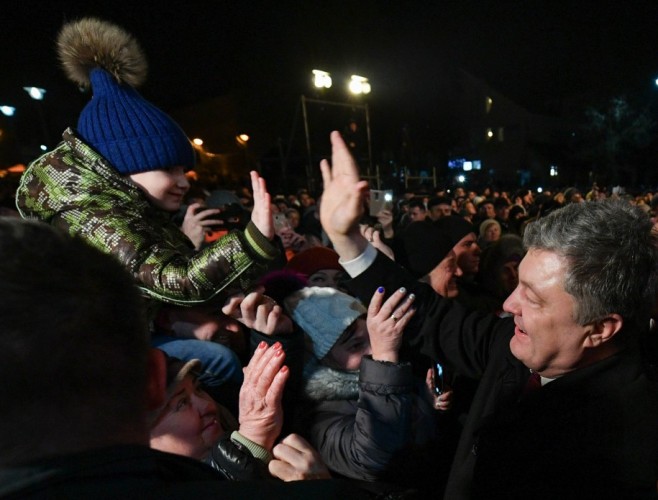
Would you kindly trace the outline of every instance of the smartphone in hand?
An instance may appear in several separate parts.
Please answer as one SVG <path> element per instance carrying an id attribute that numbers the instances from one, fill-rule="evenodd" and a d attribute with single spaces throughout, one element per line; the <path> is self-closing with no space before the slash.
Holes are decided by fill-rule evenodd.
<path id="1" fill-rule="evenodd" d="M 433 366 L 433 375 L 432 373 L 434 395 L 442 395 L 445 389 L 444 380 L 444 373 L 443 368 L 441 364 L 437 362 Z"/>

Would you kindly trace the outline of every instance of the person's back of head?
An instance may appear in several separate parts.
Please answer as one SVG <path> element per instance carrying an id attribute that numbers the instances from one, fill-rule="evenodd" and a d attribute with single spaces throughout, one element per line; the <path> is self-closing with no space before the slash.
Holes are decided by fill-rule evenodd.
<path id="1" fill-rule="evenodd" d="M 0 397 L 4 402 L 0 407 L 0 465 L 11 465 L 118 444 L 146 443 L 148 438 L 145 425 L 148 332 L 139 292 L 131 278 L 114 258 L 100 252 L 79 239 L 74 239 L 48 225 L 11 218 L 0 218 L 0 342 L 3 346 L 0 352 Z"/>
<path id="2" fill-rule="evenodd" d="M 564 281 L 564 289 L 576 299 L 576 321 L 583 325 L 612 313 L 621 314 L 626 325 L 644 330 L 648 326 L 651 309 L 655 302 L 658 280 L 658 234 L 652 232 L 652 224 L 647 214 L 637 207 L 626 202 L 610 200 L 606 201 L 569 204 L 528 225 L 524 234 L 524 245 L 530 250 L 536 249 L 554 252 L 566 259 L 567 271 Z"/>

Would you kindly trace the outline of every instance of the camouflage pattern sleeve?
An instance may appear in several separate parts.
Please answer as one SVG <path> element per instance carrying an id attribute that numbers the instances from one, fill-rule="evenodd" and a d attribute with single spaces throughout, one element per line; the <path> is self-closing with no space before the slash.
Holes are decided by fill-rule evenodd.
<path id="1" fill-rule="evenodd" d="M 17 194 L 17 207 L 24 218 L 37 219 L 62 228 L 73 235 L 81 237 L 97 248 L 116 257 L 135 278 L 136 283 L 149 296 L 160 301 L 184 305 L 191 305 L 249 289 L 265 271 L 268 263 L 277 256 L 278 250 L 250 223 L 245 231 L 234 231 L 200 252 L 195 252 L 186 236 L 169 220 L 169 216 L 153 207 L 130 180 L 119 175 L 104 159 L 76 137 L 71 130 L 64 134 L 64 142 L 56 149 L 33 162 L 22 178 Z"/>

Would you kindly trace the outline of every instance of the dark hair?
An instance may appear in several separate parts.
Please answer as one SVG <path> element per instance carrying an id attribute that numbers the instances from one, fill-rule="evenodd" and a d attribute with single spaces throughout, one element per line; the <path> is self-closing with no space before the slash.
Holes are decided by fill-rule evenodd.
<path id="1" fill-rule="evenodd" d="M 426 207 L 421 197 L 413 197 L 409 202 L 408 206 L 410 210 L 415 207 L 421 208 L 422 210 L 426 210 Z"/>
<path id="2" fill-rule="evenodd" d="M 444 205 L 451 205 L 452 203 L 452 198 L 444 196 L 431 197 L 427 204 L 427 208 L 429 209 L 435 206 Z"/>
<path id="3" fill-rule="evenodd" d="M 66 453 L 117 443 L 117 436 L 135 435 L 144 426 L 147 370 L 148 330 L 140 294 L 131 277 L 114 258 L 46 224 L 11 218 L 0 218 L 0 370 L 0 422 L 0 464 L 15 464 L 50 455 Z"/>

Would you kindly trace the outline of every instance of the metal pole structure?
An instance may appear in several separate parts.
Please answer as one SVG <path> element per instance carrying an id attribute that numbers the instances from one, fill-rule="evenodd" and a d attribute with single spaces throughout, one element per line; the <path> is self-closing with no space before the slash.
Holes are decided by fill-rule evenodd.
<path id="1" fill-rule="evenodd" d="M 372 169 L 372 153 L 371 138 L 371 134 L 369 114 L 369 108 L 367 104 L 364 104 L 365 109 L 366 123 L 367 136 L 368 150 L 368 166 L 369 170 Z M 379 181 L 379 172 L 378 175 L 378 183 Z"/>
<path id="2" fill-rule="evenodd" d="M 372 167 L 372 153 L 371 136 L 369 114 L 369 110 L 367 104 L 357 104 L 337 102 L 315 99 L 309 99 L 302 95 L 302 110 L 303 114 L 309 162 L 309 166 L 307 168 L 307 175 L 310 183 L 309 190 L 313 191 L 315 181 L 314 172 L 312 168 L 312 161 L 310 137 L 306 103 L 311 103 L 332 106 L 351 108 L 361 108 L 365 110 L 368 148 L 368 172 Z"/>
<path id="3" fill-rule="evenodd" d="M 307 187 L 309 192 L 313 193 L 315 186 L 314 178 L 312 168 L 312 159 L 310 137 L 308 119 L 306 104 L 307 98 L 303 95 L 301 96 L 302 110 L 304 123 L 306 143 L 308 158 L 308 162 L 306 167 L 307 181 Z"/>

